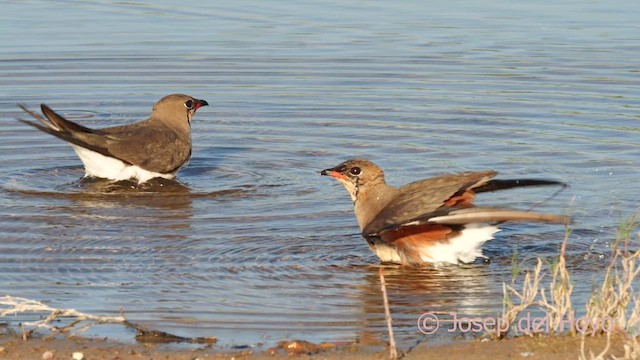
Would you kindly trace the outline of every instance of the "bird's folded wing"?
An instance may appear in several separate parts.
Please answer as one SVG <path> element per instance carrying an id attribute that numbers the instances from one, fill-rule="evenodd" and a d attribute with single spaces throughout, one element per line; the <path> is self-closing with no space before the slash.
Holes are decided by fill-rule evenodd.
<path id="1" fill-rule="evenodd" d="M 376 237 L 384 239 L 388 241 L 394 241 L 398 238 L 412 234 L 421 234 L 424 232 L 434 232 L 434 229 L 441 231 L 447 228 L 449 232 L 459 230 L 461 225 L 473 223 L 485 223 L 494 224 L 506 221 L 526 221 L 545 222 L 567 224 L 571 223 L 571 216 L 548 214 L 528 211 L 494 208 L 482 208 L 474 207 L 462 209 L 443 208 L 403 224 L 391 225 L 374 234 L 369 234 L 369 237 Z"/>
<path id="2" fill-rule="evenodd" d="M 96 133 L 100 133 L 100 131 L 89 128 L 70 121 L 61 116 L 54 111 L 45 104 L 41 104 L 41 109 L 43 113 L 46 117 L 52 123 L 59 129 L 66 132 L 73 132 Z M 33 113 L 27 110 L 23 107 L 24 110 L 28 112 L 42 122 L 41 118 Z"/>
<path id="3" fill-rule="evenodd" d="M 191 154 L 191 143 L 189 135 L 182 136 L 168 128 L 163 126 L 149 126 L 143 123 L 139 123 L 128 127 L 125 131 L 112 132 L 110 128 L 104 130 L 109 133 L 109 139 L 107 142 L 108 150 L 117 158 L 130 164 L 136 165 L 146 170 L 161 173 L 169 173 L 178 170 L 189 158 Z"/>
<path id="4" fill-rule="evenodd" d="M 570 222 L 571 218 L 569 216 L 543 213 L 529 211 L 495 208 L 487 208 L 476 207 L 472 208 L 460 209 L 449 212 L 449 214 L 434 216 L 424 220 L 429 223 L 439 224 L 460 225 L 470 223 L 495 223 L 507 221 L 522 221 L 545 222 L 566 224 Z"/>
<path id="5" fill-rule="evenodd" d="M 67 120 L 54 112 L 43 104 L 42 108 L 47 117 L 47 119 L 34 112 L 19 104 L 24 111 L 34 117 L 38 122 L 29 121 L 18 117 L 19 121 L 59 138 L 70 143 L 96 152 L 109 157 L 115 157 L 106 147 L 106 136 L 98 130 L 90 129 Z"/>
<path id="6" fill-rule="evenodd" d="M 446 225 L 453 228 L 470 223 L 485 223 L 494 224 L 506 221 L 522 221 L 545 222 L 567 224 L 571 221 L 570 216 L 543 213 L 527 211 L 497 208 L 476 207 L 459 209 L 447 207 L 444 207 L 433 212 L 413 219 L 405 223 L 387 226 L 387 227 L 374 234 L 369 234 L 369 236 L 383 237 L 386 233 L 395 232 L 411 233 L 411 228 L 420 229 L 430 226 Z"/>
<path id="7" fill-rule="evenodd" d="M 462 194 L 467 190 L 484 184 L 497 174 L 495 171 L 482 171 L 440 176 L 411 183 L 399 189 L 399 196 L 386 206 L 363 230 L 363 235 L 367 237 L 378 233 L 384 229 L 396 227 L 419 218 L 425 214 L 430 214 L 442 206 L 449 199 L 453 196 Z"/>

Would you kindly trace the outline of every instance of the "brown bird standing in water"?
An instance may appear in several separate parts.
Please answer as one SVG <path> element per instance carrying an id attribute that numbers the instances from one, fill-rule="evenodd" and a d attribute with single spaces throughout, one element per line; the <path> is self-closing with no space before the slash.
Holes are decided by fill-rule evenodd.
<path id="1" fill-rule="evenodd" d="M 70 143 L 85 166 L 85 175 L 117 181 L 135 179 L 141 184 L 155 177 L 172 179 L 183 165 L 187 163 L 191 155 L 191 139 L 190 128 L 192 118 L 198 108 L 208 105 L 206 101 L 180 94 L 173 94 L 164 97 L 155 104 L 148 119 L 128 125 L 97 129 L 91 129 L 70 121 L 56 113 L 43 103 L 41 107 L 44 117 L 28 109 L 23 105 L 19 105 L 24 111 L 34 117 L 38 122 L 29 121 L 19 118 L 18 120 Z"/>
<path id="2" fill-rule="evenodd" d="M 507 221 L 523 221 L 567 223 L 571 217 L 500 208 L 476 207 L 473 202 L 477 193 L 527 186 L 566 185 L 557 181 L 525 179 L 519 180 L 491 180 L 498 174 L 494 171 L 470 172 L 436 177 L 417 181 L 398 188 L 386 184 L 383 171 L 377 165 L 365 159 L 353 159 L 342 163 L 333 168 L 322 170 L 321 175 L 332 176 L 346 187 L 354 204 L 356 217 L 363 235 L 372 250 L 382 261 L 412 265 L 427 263 L 468 263 L 479 257 L 483 257 L 481 246 L 499 231 L 497 224 Z"/>

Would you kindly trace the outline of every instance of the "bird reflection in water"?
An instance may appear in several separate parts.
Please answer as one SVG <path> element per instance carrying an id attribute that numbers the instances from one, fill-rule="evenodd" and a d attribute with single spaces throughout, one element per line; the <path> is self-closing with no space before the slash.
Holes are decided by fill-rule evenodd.
<path id="1" fill-rule="evenodd" d="M 423 337 L 418 328 L 418 320 L 423 313 L 432 313 L 444 320 L 439 331 L 431 335 L 435 339 L 447 334 L 447 329 L 451 326 L 445 322 L 451 319 L 451 313 L 472 317 L 485 316 L 495 316 L 503 307 L 494 300 L 501 298 L 501 283 L 491 281 L 491 267 L 481 263 L 474 264 L 412 267 L 392 264 L 384 264 L 366 267 L 364 274 L 365 283 L 360 288 L 360 295 L 367 324 L 365 328 L 385 339 L 387 335 L 379 273 L 381 267 L 385 277 L 386 287 L 396 339 L 401 346 L 410 346 Z"/>

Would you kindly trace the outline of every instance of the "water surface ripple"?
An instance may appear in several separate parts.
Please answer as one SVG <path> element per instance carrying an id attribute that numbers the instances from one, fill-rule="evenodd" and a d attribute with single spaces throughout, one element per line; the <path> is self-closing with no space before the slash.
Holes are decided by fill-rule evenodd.
<path id="1" fill-rule="evenodd" d="M 226 5 L 211 2 L 194 7 L 170 0 L 157 2 L 8 1 L 0 5 L 0 220 L 0 288 L 2 293 L 44 301 L 52 306 L 99 314 L 119 314 L 120 306 L 131 321 L 185 336 L 219 336 L 222 345 L 269 343 L 285 338 L 303 338 L 313 341 L 356 339 L 371 334 L 384 340 L 386 331 L 380 297 L 377 261 L 359 235 L 348 194 L 339 184 L 318 175 L 318 171 L 352 157 L 369 157 L 386 169 L 389 183 L 399 184 L 447 172 L 494 169 L 504 177 L 541 177 L 565 181 L 572 187 L 542 204 L 537 204 L 552 193 L 546 189 L 530 189 L 480 196 L 480 203 L 575 214 L 567 258 L 575 280 L 576 306 L 582 305 L 607 263 L 610 243 L 620 219 L 636 211 L 640 124 L 640 9 L 631 1 L 602 4 L 592 1 L 559 4 L 550 1 L 520 4 L 499 0 L 475 5 L 456 1 L 429 5 L 423 2 L 362 4 L 351 0 L 293 4 L 247 1 Z M 176 182 L 160 182 L 141 189 L 132 184 L 110 184 L 82 179 L 82 167 L 69 145 L 15 121 L 19 102 L 35 109 L 42 102 L 88 127 L 105 127 L 143 119 L 158 98 L 177 91 L 207 100 L 212 106 L 200 109 L 193 123 L 193 157 Z M 424 311 L 494 317 L 502 308 L 502 282 L 511 280 L 511 258 L 515 248 L 525 264 L 533 265 L 535 257 L 553 258 L 564 235 L 561 226 L 508 224 L 485 249 L 492 262 L 453 267 L 414 269 L 383 265 L 399 341 L 405 346 L 421 338 L 415 323 Z"/>

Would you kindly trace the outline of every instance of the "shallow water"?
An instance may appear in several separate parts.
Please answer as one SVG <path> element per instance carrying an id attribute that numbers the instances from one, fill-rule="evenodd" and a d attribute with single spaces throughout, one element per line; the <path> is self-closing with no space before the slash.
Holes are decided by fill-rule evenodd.
<path id="1" fill-rule="evenodd" d="M 347 192 L 337 183 L 317 173 L 351 157 L 368 157 L 386 169 L 388 182 L 398 185 L 445 172 L 495 169 L 504 177 L 539 177 L 565 181 L 572 187 L 539 205 L 555 190 L 538 188 L 482 195 L 478 203 L 574 214 L 575 220 L 568 251 L 578 305 L 584 302 L 607 261 L 608 248 L 620 220 L 637 210 L 640 119 L 640 8 L 632 1 L 602 4 L 595 2 L 517 4 L 498 0 L 487 4 L 365 3 L 354 1 L 291 4 L 247 1 L 228 5 L 163 2 L 4 2 L 0 7 L 0 206 L 0 292 L 43 301 L 53 306 L 98 314 L 118 314 L 121 307 L 130 321 L 185 336 L 218 336 L 222 345 L 270 343 L 287 337 L 315 341 L 351 340 L 372 334 L 383 339 L 386 333 L 378 276 L 379 263 L 360 237 Z M 82 166 L 69 145 L 14 120 L 21 102 L 34 109 L 42 102 L 88 127 L 104 127 L 141 120 L 160 97 L 179 91 L 208 101 L 212 106 L 198 110 L 193 125 L 193 158 L 179 174 L 179 183 L 163 182 L 142 190 L 82 180 Z M 416 323 L 423 312 L 493 316 L 501 310 L 502 281 L 510 281 L 513 251 L 530 265 L 537 256 L 553 258 L 565 233 L 561 226 L 509 224 L 484 249 L 492 262 L 456 267 L 413 269 L 384 265 L 397 339 L 405 346 L 421 338 Z"/>

